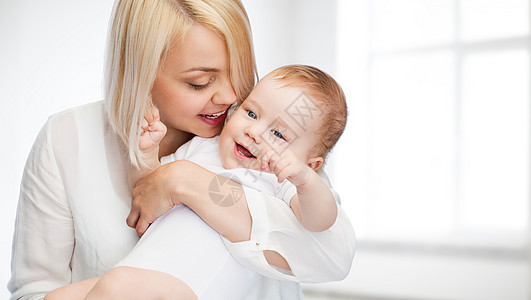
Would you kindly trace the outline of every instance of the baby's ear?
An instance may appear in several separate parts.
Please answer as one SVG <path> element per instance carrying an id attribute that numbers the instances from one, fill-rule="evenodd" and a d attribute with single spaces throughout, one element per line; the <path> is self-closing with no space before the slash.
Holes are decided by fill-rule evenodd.
<path id="1" fill-rule="evenodd" d="M 315 158 L 310 158 L 307 163 L 308 166 L 315 171 L 317 171 L 321 168 L 324 163 L 324 159 L 321 157 L 313 157 Z"/>

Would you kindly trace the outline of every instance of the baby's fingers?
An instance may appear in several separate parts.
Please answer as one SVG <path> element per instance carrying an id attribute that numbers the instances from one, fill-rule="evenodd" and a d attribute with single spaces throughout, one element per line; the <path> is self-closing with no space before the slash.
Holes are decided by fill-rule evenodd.
<path id="1" fill-rule="evenodd" d="M 146 119 L 145 117 L 142 121 L 141 128 L 139 129 L 140 131 L 140 133 L 145 133 L 143 132 L 149 131 L 149 123 Z"/>
<path id="2" fill-rule="evenodd" d="M 156 121 L 152 123 L 149 128 L 151 132 L 158 132 L 166 134 L 167 128 L 161 121 Z"/>
<path id="3" fill-rule="evenodd" d="M 273 157 L 276 155 L 274 151 L 270 150 L 266 151 L 264 151 L 264 153 L 258 158 L 259 160 L 261 169 L 266 172 L 272 172 L 272 162 L 273 162 L 275 158 Z"/>
<path id="4" fill-rule="evenodd" d="M 289 166 L 289 164 L 290 164 L 288 160 L 284 159 L 281 157 L 279 157 L 274 163 L 271 167 L 272 167 L 274 173 L 278 176 L 285 168 Z"/>
<path id="5" fill-rule="evenodd" d="M 277 175 L 278 182 L 280 183 L 287 179 L 288 179 L 292 176 L 293 176 L 291 168 L 289 168 L 290 164 L 289 164 L 280 169 L 282 170 L 280 170 L 277 174 L 277 172 L 274 173 Z"/>
<path id="6" fill-rule="evenodd" d="M 160 114 L 158 109 L 154 106 L 153 106 L 151 110 L 153 120 L 158 121 L 156 120 L 160 120 Z"/>
<path id="7" fill-rule="evenodd" d="M 145 121 L 146 119 L 148 123 L 151 124 L 156 121 L 159 121 L 160 119 L 160 115 L 158 110 L 155 106 L 151 106 L 150 108 L 149 106 L 144 114 Z"/>

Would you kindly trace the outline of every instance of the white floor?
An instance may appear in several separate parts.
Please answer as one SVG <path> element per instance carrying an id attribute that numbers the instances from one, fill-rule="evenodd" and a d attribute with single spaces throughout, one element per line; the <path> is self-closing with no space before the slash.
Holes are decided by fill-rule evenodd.
<path id="1" fill-rule="evenodd" d="M 363 298 L 352 296 L 333 295 L 333 294 L 328 295 L 324 293 L 314 293 L 304 292 L 306 299 L 307 300 L 375 300 L 373 299 Z"/>

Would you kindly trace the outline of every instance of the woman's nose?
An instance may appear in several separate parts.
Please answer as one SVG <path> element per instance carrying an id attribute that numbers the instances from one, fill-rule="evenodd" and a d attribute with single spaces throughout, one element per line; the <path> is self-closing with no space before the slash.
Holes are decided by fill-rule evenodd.
<path id="1" fill-rule="evenodd" d="M 236 95 L 231 82 L 229 79 L 226 79 L 222 85 L 220 85 L 218 89 L 214 95 L 212 101 L 214 104 L 223 105 L 230 105 L 234 103 L 237 99 Z"/>

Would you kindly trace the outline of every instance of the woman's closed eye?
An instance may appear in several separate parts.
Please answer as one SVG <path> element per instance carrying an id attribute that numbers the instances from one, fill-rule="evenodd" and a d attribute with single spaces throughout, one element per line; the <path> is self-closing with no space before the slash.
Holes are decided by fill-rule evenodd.
<path id="1" fill-rule="evenodd" d="M 212 77 L 207 83 L 203 84 L 188 83 L 193 89 L 198 90 L 202 90 L 207 88 L 211 86 L 214 80 Z"/>

